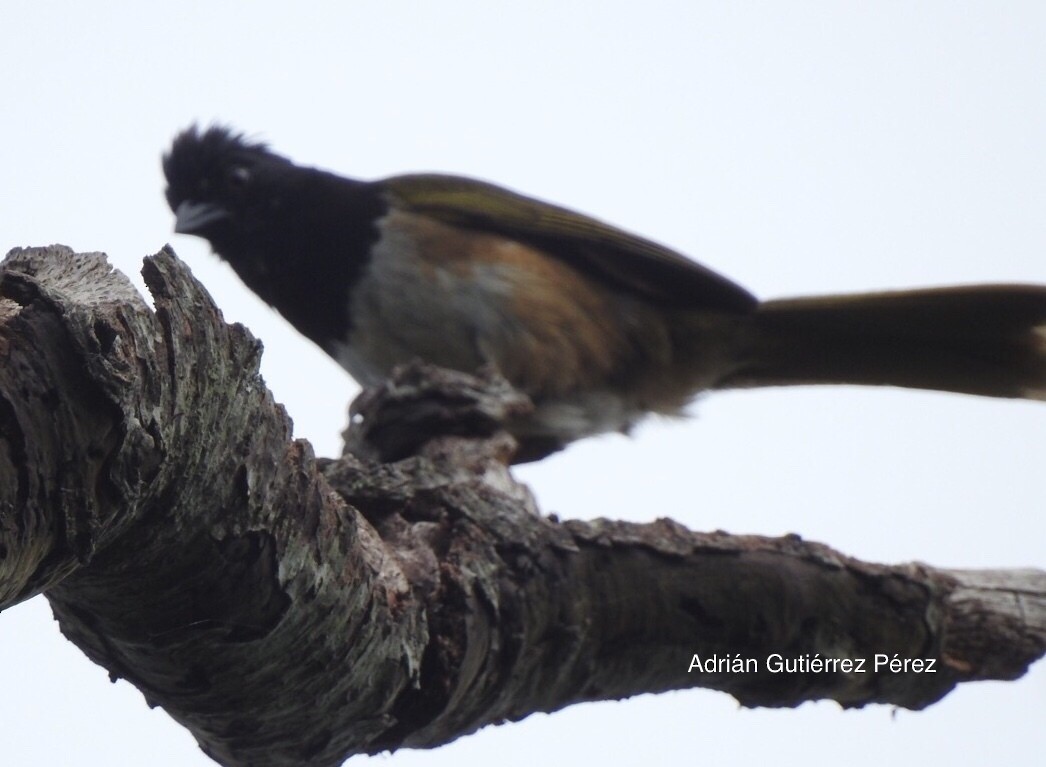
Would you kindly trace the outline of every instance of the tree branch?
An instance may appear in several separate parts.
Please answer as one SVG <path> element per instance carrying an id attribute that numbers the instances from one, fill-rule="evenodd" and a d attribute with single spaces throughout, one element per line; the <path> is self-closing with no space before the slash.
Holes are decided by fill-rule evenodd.
<path id="1" fill-rule="evenodd" d="M 143 274 L 156 303 L 153 312 L 102 256 L 54 248 L 12 251 L 0 274 L 0 607 L 46 592 L 66 636 L 115 677 L 126 678 L 188 728 L 212 758 L 225 765 L 335 765 L 355 753 L 438 745 L 492 723 L 579 702 L 696 686 L 725 690 L 746 705 L 789 706 L 826 697 L 851 707 L 877 702 L 921 709 L 962 681 L 1017 678 L 1046 651 L 1046 572 L 941 571 L 922 565 L 885 566 L 864 563 L 793 536 L 775 538 L 692 532 L 667 519 L 645 524 L 544 518 L 507 468 L 514 444 L 499 426 L 528 405 L 491 373 L 478 378 L 414 366 L 357 402 L 345 457 L 316 461 L 307 443 L 290 439 L 289 421 L 258 377 L 259 346 L 241 326 L 227 326 L 208 295 L 168 248 L 147 260 Z"/>

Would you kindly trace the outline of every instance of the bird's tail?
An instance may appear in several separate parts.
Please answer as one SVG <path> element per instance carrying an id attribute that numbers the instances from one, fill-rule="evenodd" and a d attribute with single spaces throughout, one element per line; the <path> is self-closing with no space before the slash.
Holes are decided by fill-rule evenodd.
<path id="1" fill-rule="evenodd" d="M 846 384 L 883 385 L 957 392 L 996 397 L 1046 399 L 1046 286 L 973 286 L 963 287 L 778 300 L 762 303 L 753 317 L 752 333 L 733 373 L 721 381 L 717 388 L 810 384 Z"/>

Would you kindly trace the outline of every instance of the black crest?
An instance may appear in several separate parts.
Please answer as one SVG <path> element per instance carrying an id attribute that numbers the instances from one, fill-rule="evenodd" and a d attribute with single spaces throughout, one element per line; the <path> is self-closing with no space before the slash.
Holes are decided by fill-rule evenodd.
<path id="1" fill-rule="evenodd" d="M 166 199 L 173 211 L 184 200 L 216 200 L 225 197 L 228 191 L 241 182 L 237 175 L 261 162 L 291 164 L 288 159 L 271 152 L 264 142 L 250 140 L 243 134 L 221 125 L 213 125 L 203 130 L 194 125 L 176 136 L 169 151 L 163 156 L 162 165 L 167 182 Z"/>

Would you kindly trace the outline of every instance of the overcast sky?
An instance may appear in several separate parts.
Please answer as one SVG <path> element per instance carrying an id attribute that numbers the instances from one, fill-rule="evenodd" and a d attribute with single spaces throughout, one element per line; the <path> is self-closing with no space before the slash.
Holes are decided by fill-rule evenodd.
<path id="1" fill-rule="evenodd" d="M 4 0 L 0 11 L 0 248 L 61 242 L 82 251 L 101 250 L 141 288 L 140 259 L 170 241 L 231 320 L 245 323 L 265 344 L 263 376 L 320 455 L 336 455 L 353 381 L 244 288 L 201 240 L 172 235 L 158 157 L 177 131 L 192 122 L 229 122 L 301 162 L 364 178 L 429 169 L 477 176 L 596 215 L 678 248 L 766 297 L 984 281 L 1046 282 L 1046 4 L 1039 2 L 725 2 L 669 1 L 383 2 L 52 2 Z M 688 423 L 649 422 L 631 438 L 605 436 L 519 472 L 549 513 L 647 520 L 668 515 L 695 529 L 776 535 L 792 531 L 868 560 L 964 567 L 1046 566 L 1042 479 L 1046 465 L 1046 405 L 929 393 L 813 388 L 714 395 L 696 404 Z M 722 693 L 694 691 L 584 706 L 483 731 L 440 750 L 355 759 L 352 765 L 558 765 L 598 759 L 601 764 L 906 764 L 927 759 L 947 765 L 1030 764 L 1041 758 L 1046 707 L 1046 670 L 1043 663 L 1020 682 L 969 684 L 923 713 L 876 707 L 851 713 L 825 702 L 790 711 L 746 711 Z M 6 765 L 209 765 L 190 736 L 124 681 L 114 685 L 58 633 L 45 600 L 38 598 L 0 614 L 0 760 Z"/>

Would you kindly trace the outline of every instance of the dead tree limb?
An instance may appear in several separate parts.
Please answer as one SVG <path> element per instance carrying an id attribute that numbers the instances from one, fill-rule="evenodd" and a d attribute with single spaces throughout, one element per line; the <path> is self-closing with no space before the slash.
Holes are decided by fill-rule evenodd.
<path id="1" fill-rule="evenodd" d="M 224 765 L 335 765 L 354 754 L 439 745 L 485 725 L 582 702 L 700 685 L 729 692 L 745 705 L 788 706 L 823 697 L 854 707 L 876 702 L 919 709 L 939 699 L 961 681 L 1017 678 L 1046 651 L 1046 573 L 1039 571 L 943 571 L 916 564 L 891 567 L 865 563 L 796 537 L 771 538 L 692 532 L 665 518 L 648 524 L 566 521 L 542 516 L 507 467 L 514 445 L 499 425 L 527 404 L 491 374 L 482 379 L 412 366 L 359 402 L 345 457 L 316 461 L 307 442 L 291 440 L 289 421 L 258 377 L 259 345 L 242 327 L 226 325 L 210 298 L 168 248 L 146 261 L 144 274 L 156 306 L 152 310 L 100 254 L 76 254 L 59 246 L 11 252 L 0 275 L 0 607 L 46 593 L 66 635 L 114 677 L 126 678 L 192 732 L 207 753 Z"/>

